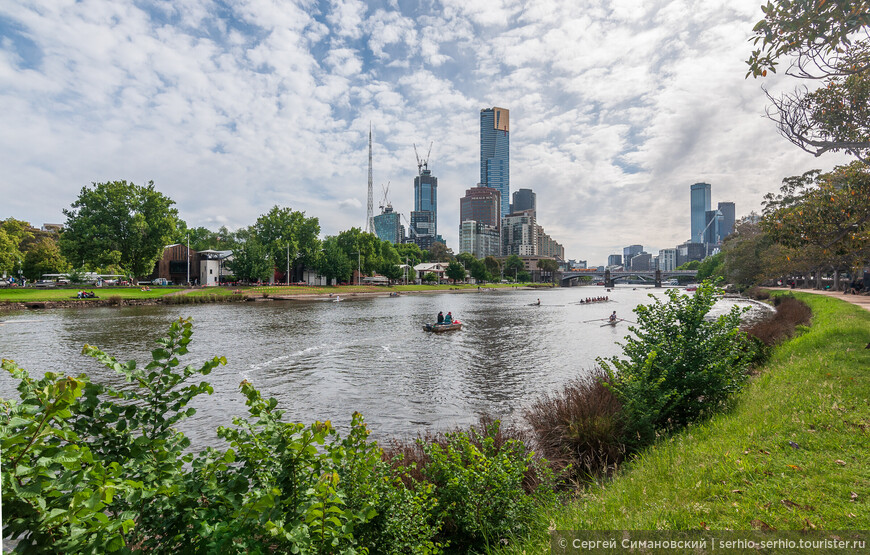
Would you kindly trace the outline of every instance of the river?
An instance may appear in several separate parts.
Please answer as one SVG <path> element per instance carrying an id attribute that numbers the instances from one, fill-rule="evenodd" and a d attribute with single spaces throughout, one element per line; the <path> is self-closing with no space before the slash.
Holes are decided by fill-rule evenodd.
<path id="1" fill-rule="evenodd" d="M 613 327 L 586 321 L 605 318 L 615 309 L 620 317 L 633 319 L 632 308 L 649 300 L 649 293 L 662 297 L 664 290 L 621 286 L 607 294 L 601 286 L 535 290 L 492 290 L 483 292 L 410 294 L 394 298 L 345 297 L 341 303 L 318 300 L 57 310 L 20 312 L 0 316 L 0 357 L 14 360 L 36 377 L 49 370 L 74 375 L 85 372 L 94 380 L 122 385 L 125 380 L 80 353 L 84 343 L 94 344 L 123 362 L 134 358 L 143 367 L 150 359 L 150 351 L 175 318 L 193 317 L 194 337 L 181 364 L 195 364 L 216 355 L 229 361 L 207 377 L 215 391 L 194 401 L 197 414 L 180 426 L 196 445 L 216 444 L 215 428 L 246 412 L 238 386 L 243 379 L 252 382 L 266 398 L 275 396 L 288 419 L 307 423 L 327 419 L 342 428 L 347 426 L 354 411 L 361 411 L 377 439 L 412 437 L 426 429 L 443 430 L 475 422 L 481 412 L 512 419 L 541 394 L 557 392 L 568 380 L 584 375 L 594 366 L 596 357 L 621 354 L 618 342 L 628 333 L 626 322 Z M 440 311 L 451 312 L 465 324 L 461 331 L 433 335 L 421 330 Z M 0 378 L 0 398 L 17 397 L 14 381 L 5 372 Z M 576 304 L 583 297 L 608 294 L 615 302 L 582 305 Z M 539 298 L 542 306 L 529 306 Z"/>

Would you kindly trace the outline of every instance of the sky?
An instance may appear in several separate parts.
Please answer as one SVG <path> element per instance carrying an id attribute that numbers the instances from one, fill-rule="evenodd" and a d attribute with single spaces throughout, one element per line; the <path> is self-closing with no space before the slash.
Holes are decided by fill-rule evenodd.
<path id="1" fill-rule="evenodd" d="M 459 198 L 479 181 L 479 110 L 496 106 L 510 109 L 511 189 L 530 188 L 537 193 L 538 223 L 565 248 L 566 257 L 598 265 L 629 244 L 643 244 L 648 253 L 675 246 L 689 238 L 689 186 L 700 181 L 712 184 L 712 203 L 735 201 L 737 218 L 759 210 L 764 194 L 778 189 L 783 178 L 815 168 L 826 170 L 845 160 L 834 154 L 817 159 L 784 140 L 764 114 L 768 102 L 761 86 L 784 92 L 800 84 L 788 78 L 745 79 L 753 24 L 762 17 L 759 0 L 580 0 L 422 0 L 418 1 L 162 0 L 13 0 L 0 3 L 0 219 L 12 217 L 38 224 L 65 222 L 63 212 L 90 183 L 118 180 L 149 182 L 176 202 L 180 217 L 190 226 L 242 228 L 277 204 L 319 218 L 323 237 L 366 224 L 368 131 L 373 126 L 375 215 L 389 183 L 388 201 L 410 220 L 417 163 L 413 144 L 423 158 L 432 143 L 429 167 L 438 179 L 438 232 L 458 251 Z"/>

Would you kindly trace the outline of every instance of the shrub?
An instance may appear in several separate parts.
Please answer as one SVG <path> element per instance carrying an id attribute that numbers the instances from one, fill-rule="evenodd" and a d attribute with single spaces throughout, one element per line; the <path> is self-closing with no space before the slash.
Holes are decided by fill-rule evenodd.
<path id="1" fill-rule="evenodd" d="M 625 358 L 597 359 L 609 376 L 608 385 L 623 404 L 625 413 L 625 440 L 630 449 L 651 443 L 658 432 L 672 430 L 704 417 L 719 408 L 744 382 L 755 349 L 739 329 L 741 309 L 734 307 L 730 312 L 711 321 L 704 318 L 716 300 L 714 285 L 705 281 L 692 296 L 682 295 L 675 290 L 667 290 L 668 303 L 655 298 L 652 304 L 639 306 L 634 309 L 639 325 L 629 328 L 636 335 L 627 337 L 623 349 Z"/>
<path id="2" fill-rule="evenodd" d="M 473 428 L 467 433 L 451 432 L 445 434 L 446 445 L 435 442 L 421 445 L 429 460 L 422 471 L 426 479 L 434 485 L 438 514 L 443 520 L 443 537 L 449 540 L 451 547 L 460 551 L 476 551 L 528 532 L 534 522 L 534 509 L 540 504 L 552 503 L 555 499 L 552 476 L 523 443 L 516 440 L 508 440 L 501 445 L 496 441 L 501 424 L 496 419 L 488 429 L 480 431 Z M 534 474 L 545 477 L 532 493 L 525 492 L 523 487 L 529 468 L 534 468 Z"/>
<path id="3" fill-rule="evenodd" d="M 527 435 L 516 428 L 503 427 L 499 420 L 484 415 L 478 424 L 467 429 L 422 436 L 415 442 L 394 442 L 383 456 L 393 467 L 406 472 L 405 481 L 431 484 L 437 504 L 433 512 L 443 524 L 438 538 L 443 545 L 459 552 L 480 551 L 494 544 L 528 532 L 534 524 L 533 507 L 556 502 L 555 479 L 546 462 L 526 447 Z"/>
<path id="4" fill-rule="evenodd" d="M 623 407 L 617 396 L 606 384 L 609 376 L 597 367 L 590 376 L 568 382 L 559 394 L 546 395 L 534 402 L 525 412 L 525 418 L 534 432 L 534 444 L 542 456 L 547 459 L 558 474 L 573 481 L 582 482 L 611 473 L 625 457 Z"/>
<path id="5" fill-rule="evenodd" d="M 771 347 L 794 335 L 797 326 L 808 324 L 811 320 L 812 312 L 808 305 L 798 300 L 792 295 L 780 295 L 775 297 L 775 310 L 773 314 L 761 321 L 747 327 L 745 331 L 751 336 L 755 338 L 766 347 Z"/>

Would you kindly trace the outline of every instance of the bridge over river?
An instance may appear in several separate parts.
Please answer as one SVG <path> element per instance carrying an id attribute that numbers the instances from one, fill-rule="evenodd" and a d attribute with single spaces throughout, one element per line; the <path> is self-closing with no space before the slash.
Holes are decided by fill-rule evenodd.
<path id="1" fill-rule="evenodd" d="M 567 272 L 562 272 L 556 276 L 564 287 L 572 284 L 572 280 L 585 276 L 591 277 L 595 281 L 604 281 L 606 287 L 613 287 L 619 280 L 636 279 L 641 279 L 655 284 L 655 287 L 662 287 L 662 279 L 678 278 L 682 276 L 686 276 L 694 278 L 697 274 L 697 270 L 676 270 L 664 271 L 660 270 L 640 271 L 623 270 L 613 271 L 608 269 L 603 272 L 595 270 L 590 270 Z"/>

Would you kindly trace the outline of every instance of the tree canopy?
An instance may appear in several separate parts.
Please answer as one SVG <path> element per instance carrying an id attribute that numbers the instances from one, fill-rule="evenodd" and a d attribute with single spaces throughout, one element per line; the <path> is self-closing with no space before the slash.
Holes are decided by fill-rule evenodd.
<path id="1" fill-rule="evenodd" d="M 836 167 L 833 171 L 825 173 L 815 170 L 785 179 L 778 195 L 771 193 L 765 196 L 762 227 L 772 240 L 792 250 L 803 250 L 812 249 L 819 262 L 837 266 L 841 264 L 852 266 L 858 265 L 870 257 L 870 180 L 870 167 L 860 162 L 854 162 L 848 165 Z"/>
<path id="2" fill-rule="evenodd" d="M 63 254 L 73 265 L 90 266 L 95 269 L 116 266 L 135 277 L 150 274 L 163 249 L 175 236 L 177 220 L 177 211 L 172 200 L 155 189 L 152 181 L 141 187 L 123 180 L 103 183 L 94 183 L 92 187 L 83 187 L 78 198 L 69 209 L 62 210 L 67 218 L 60 245 Z"/>
<path id="3" fill-rule="evenodd" d="M 765 17 L 755 25 L 753 42 L 758 47 L 747 62 L 749 66 L 747 76 L 764 77 L 776 71 L 781 59 L 787 58 L 790 65 L 785 74 L 821 85 L 811 91 L 806 86 L 776 98 L 767 92 L 773 104 L 767 115 L 776 122 L 781 134 L 799 147 L 818 156 L 829 151 L 843 151 L 867 162 L 870 153 L 870 31 L 870 0 L 776 0 L 761 7 Z"/>

